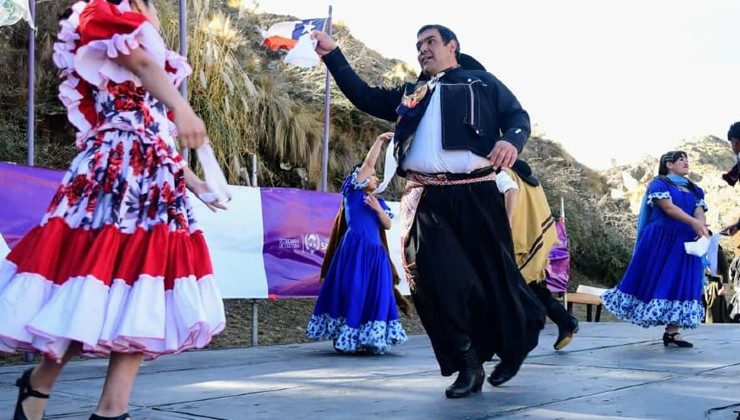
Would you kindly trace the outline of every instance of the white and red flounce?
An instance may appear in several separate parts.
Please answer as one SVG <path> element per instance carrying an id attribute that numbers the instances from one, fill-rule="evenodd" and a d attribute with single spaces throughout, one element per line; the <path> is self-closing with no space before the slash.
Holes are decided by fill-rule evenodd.
<path id="1" fill-rule="evenodd" d="M 0 265 L 0 350 L 8 352 L 21 351 L 39 351 L 54 359 L 60 360 L 72 340 L 83 343 L 83 354 L 90 356 L 106 355 L 112 352 L 143 353 L 148 360 L 167 353 L 178 353 L 191 348 L 201 348 L 209 343 L 212 336 L 223 330 L 225 323 L 223 303 L 213 276 L 208 250 L 201 232 L 170 231 L 164 223 L 148 231 L 139 228 L 134 234 L 125 234 L 112 225 L 95 231 L 69 227 L 62 218 L 54 218 L 27 234 Z"/>

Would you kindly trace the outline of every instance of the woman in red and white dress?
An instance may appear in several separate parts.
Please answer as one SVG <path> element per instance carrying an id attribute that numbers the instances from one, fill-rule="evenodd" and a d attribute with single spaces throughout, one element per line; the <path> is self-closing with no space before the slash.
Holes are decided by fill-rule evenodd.
<path id="1" fill-rule="evenodd" d="M 67 108 L 69 119 L 78 131 L 76 142 L 79 152 L 69 168 L 40 225 L 27 234 L 0 265 L 0 351 L 36 351 L 45 355 L 41 362 L 18 379 L 19 393 L 14 418 L 41 418 L 49 394 L 65 363 L 75 355 L 110 356 L 105 386 L 93 418 L 126 419 L 130 392 L 141 360 L 204 346 L 225 327 L 223 304 L 214 279 L 209 253 L 201 231 L 197 228 L 185 188 L 201 195 L 208 187 L 190 171 L 176 150 L 175 131 L 182 147 L 197 148 L 205 141 L 205 126 L 175 88 L 191 71 L 186 59 L 167 49 L 160 35 L 157 14 L 150 0 L 94 0 L 76 3 L 63 17 L 53 57 L 62 77 L 59 97 Z M 212 210 L 223 207 L 217 202 L 207 204 Z"/>

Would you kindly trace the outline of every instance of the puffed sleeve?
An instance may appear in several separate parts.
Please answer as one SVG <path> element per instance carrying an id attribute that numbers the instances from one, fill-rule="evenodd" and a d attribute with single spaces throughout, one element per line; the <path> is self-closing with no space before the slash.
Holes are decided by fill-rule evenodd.
<path id="1" fill-rule="evenodd" d="M 706 213 L 709 210 L 707 205 L 704 199 L 705 198 L 705 194 L 703 190 L 699 186 L 695 186 L 695 191 L 697 199 L 697 201 L 695 207 L 702 207 Z"/>
<path id="2" fill-rule="evenodd" d="M 666 199 L 671 199 L 671 186 L 664 180 L 660 178 L 654 178 L 649 185 L 646 193 L 647 195 L 647 205 L 654 206 L 654 200 Z"/>
<path id="3" fill-rule="evenodd" d="M 351 175 L 346 178 L 342 186 L 341 191 L 343 196 L 347 197 L 356 191 L 361 191 L 365 189 L 369 183 L 369 177 L 363 180 L 358 179 L 359 172 L 362 169 L 358 167 L 353 171 Z"/>
<path id="4" fill-rule="evenodd" d="M 390 208 L 387 204 L 383 198 L 378 197 L 378 201 L 380 205 L 384 212 L 388 215 L 390 219 L 393 219 L 395 216 L 391 209 Z"/>
<path id="5" fill-rule="evenodd" d="M 143 14 L 132 12 L 122 12 L 114 5 L 104 0 L 94 0 L 81 12 L 78 30 L 80 37 L 80 46 L 75 55 L 74 62 L 74 69 L 81 77 L 89 83 L 100 88 L 106 85 L 109 80 L 119 83 L 130 80 L 140 84 L 139 79 L 131 72 L 113 60 L 121 54 L 130 54 L 132 50 L 142 48 L 159 64 L 164 68 L 167 57 L 167 50 L 159 33 Z"/>

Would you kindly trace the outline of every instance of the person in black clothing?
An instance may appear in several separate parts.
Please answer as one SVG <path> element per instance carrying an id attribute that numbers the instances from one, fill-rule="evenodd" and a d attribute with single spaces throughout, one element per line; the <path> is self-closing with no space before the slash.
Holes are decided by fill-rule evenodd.
<path id="1" fill-rule="evenodd" d="M 729 129 L 727 137 L 731 147 L 732 151 L 736 158 L 736 162 L 728 172 L 722 175 L 722 177 L 731 187 L 735 185 L 740 177 L 740 121 L 732 124 Z M 720 233 L 724 235 L 734 236 L 740 228 L 740 219 L 739 219 L 735 224 L 725 227 Z"/>
<path id="2" fill-rule="evenodd" d="M 737 275 L 740 271 L 740 244 L 740 217 L 737 222 L 724 228 L 719 234 L 733 237 L 733 251 L 735 255 L 730 266 L 730 278 L 734 285 L 734 290 L 731 296 L 727 299 L 730 307 L 729 319 L 733 322 L 740 322 L 740 286 L 740 276 Z M 740 121 L 732 124 L 728 131 L 727 138 L 730 143 L 731 149 L 736 158 L 736 162 L 728 172 L 721 177 L 731 186 L 735 186 L 740 176 Z M 730 289 L 725 286 L 720 290 L 726 294 Z"/>
<path id="3" fill-rule="evenodd" d="M 503 203 L 495 183 L 495 169 L 511 167 L 530 134 L 529 116 L 509 89 L 471 57 L 460 53 L 459 43 L 454 33 L 442 25 L 427 25 L 418 30 L 416 46 L 422 71 L 417 81 L 389 89 L 370 86 L 358 76 L 332 38 L 323 32 L 313 32 L 317 50 L 343 93 L 359 109 L 374 116 L 395 122 L 394 153 L 399 165 L 398 174 L 407 178 L 402 198 L 401 218 L 404 266 L 411 287 L 414 304 L 431 341 L 442 375 L 449 376 L 458 371 L 456 381 L 444 392 L 448 398 L 460 398 L 481 390 L 485 375 L 482 364 L 497 354 L 501 360 L 488 379 L 493 386 L 501 385 L 515 375 L 529 352 L 537 345 L 539 333 L 544 324 L 544 309 L 522 278 L 514 259 L 511 233 Z"/>

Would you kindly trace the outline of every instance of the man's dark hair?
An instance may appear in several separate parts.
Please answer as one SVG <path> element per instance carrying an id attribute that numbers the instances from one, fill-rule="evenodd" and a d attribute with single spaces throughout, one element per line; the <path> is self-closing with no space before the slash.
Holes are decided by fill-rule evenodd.
<path id="1" fill-rule="evenodd" d="M 443 41 L 444 45 L 447 45 L 450 41 L 454 40 L 456 43 L 456 48 L 455 52 L 456 58 L 459 58 L 460 50 L 460 43 L 456 36 L 454 32 L 448 28 L 442 25 L 436 24 L 429 24 L 423 26 L 419 29 L 417 33 L 417 37 L 423 32 L 432 29 L 436 29 L 439 33 Z"/>
<path id="2" fill-rule="evenodd" d="M 740 140 L 740 121 L 732 124 L 729 129 L 727 137 L 728 141 L 730 141 L 734 138 Z"/>

